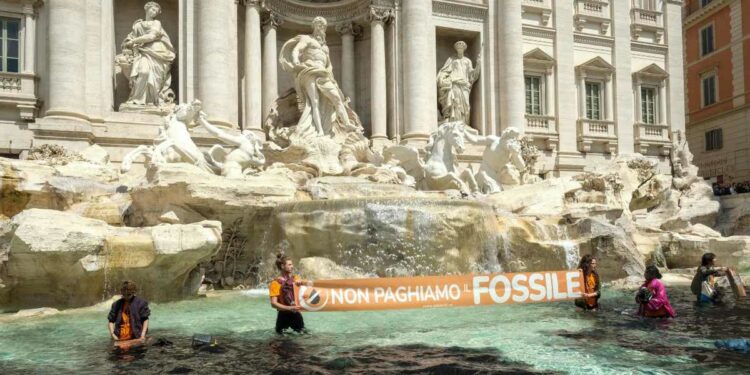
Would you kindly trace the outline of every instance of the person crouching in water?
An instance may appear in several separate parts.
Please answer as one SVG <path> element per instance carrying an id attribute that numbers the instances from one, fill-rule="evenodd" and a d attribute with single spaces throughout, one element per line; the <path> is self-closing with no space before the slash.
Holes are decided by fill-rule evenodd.
<path id="1" fill-rule="evenodd" d="M 715 303 L 719 302 L 721 298 L 721 294 L 716 285 L 716 277 L 726 276 L 728 269 L 725 267 L 715 267 L 716 257 L 714 253 L 705 253 L 702 257 L 701 264 L 698 268 L 691 284 L 691 290 L 697 297 L 697 302 L 702 303 Z"/>
<path id="2" fill-rule="evenodd" d="M 583 271 L 583 281 L 584 293 L 582 294 L 582 298 L 579 298 L 574 301 L 576 306 L 586 310 L 596 310 L 599 308 L 598 301 L 601 295 L 600 289 L 601 289 L 600 279 L 596 270 L 597 264 L 597 260 L 592 255 L 588 254 L 581 258 L 578 268 Z"/>
<path id="3" fill-rule="evenodd" d="M 149 325 L 150 309 L 146 300 L 136 295 L 138 291 L 137 285 L 131 281 L 124 281 L 121 290 L 122 297 L 112 304 L 108 317 L 110 335 L 115 341 L 136 340 L 145 341 Z"/>
<path id="4" fill-rule="evenodd" d="M 275 329 L 278 334 L 282 334 L 286 329 L 290 328 L 296 332 L 301 333 L 306 332 L 302 315 L 300 312 L 301 308 L 295 304 L 294 286 L 304 284 L 299 276 L 293 275 L 294 267 L 292 260 L 288 257 L 282 254 L 278 254 L 275 264 L 281 273 L 279 277 L 273 280 L 269 285 L 269 294 L 272 307 L 278 311 Z"/>
<path id="5" fill-rule="evenodd" d="M 668 317 L 673 318 L 676 316 L 675 312 L 669 301 L 664 284 L 659 280 L 663 277 L 657 267 L 652 265 L 647 267 L 644 274 L 645 281 L 640 288 L 636 296 L 636 300 L 639 304 L 638 315 L 645 317 L 656 318 L 664 318 Z"/>

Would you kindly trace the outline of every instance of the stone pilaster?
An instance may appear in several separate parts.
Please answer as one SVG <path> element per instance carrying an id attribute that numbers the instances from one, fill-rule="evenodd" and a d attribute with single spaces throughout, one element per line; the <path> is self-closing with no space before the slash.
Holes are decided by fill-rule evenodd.
<path id="1" fill-rule="evenodd" d="M 669 94 L 668 100 L 669 106 L 668 111 L 669 113 L 668 120 L 672 131 L 680 131 L 685 132 L 685 97 L 683 47 L 682 22 L 682 11 L 683 1 L 668 0 L 664 2 L 664 12 L 666 43 L 668 47 L 667 64 L 669 76 L 668 90 Z"/>
<path id="2" fill-rule="evenodd" d="M 435 28 L 432 16 L 432 0 L 411 0 L 402 2 L 402 28 L 401 39 L 403 49 L 404 89 L 404 133 L 402 140 L 407 143 L 421 143 L 427 141 L 431 132 L 437 127 L 437 92 L 435 77 L 437 71 L 436 64 L 436 44 Z"/>
<path id="3" fill-rule="evenodd" d="M 611 107 L 607 109 L 608 116 L 615 121 L 618 141 L 618 153 L 633 153 L 635 149 L 634 124 L 635 124 L 634 109 L 633 83 L 631 47 L 631 17 L 614 17 L 613 31 L 615 38 L 614 64 L 616 71 L 614 79 L 616 90 L 609 90 L 608 97 L 608 103 L 614 103 L 615 108 Z M 614 15 L 629 14 L 631 2 L 613 1 L 612 6 Z"/>
<path id="4" fill-rule="evenodd" d="M 234 0 L 195 1 L 197 21 L 197 57 L 197 93 L 196 98 L 202 101 L 204 111 L 209 115 L 209 121 L 217 125 L 236 128 L 238 120 L 237 58 L 237 5 Z"/>
<path id="5" fill-rule="evenodd" d="M 392 9 L 374 7 L 370 9 L 369 19 L 371 27 L 371 80 L 370 84 L 371 94 L 371 138 L 374 143 L 381 142 L 388 139 L 387 130 L 387 112 L 386 59 L 384 25 L 390 20 L 393 15 Z"/>
<path id="6" fill-rule="evenodd" d="M 24 57 L 23 72 L 29 74 L 35 74 L 36 69 L 35 66 L 36 29 L 36 21 L 37 13 L 35 7 L 35 1 L 26 0 L 23 7 L 24 21 Z"/>
<path id="7" fill-rule="evenodd" d="M 350 22 L 345 22 L 336 25 L 336 31 L 340 34 L 342 42 L 341 71 L 341 79 L 340 86 L 345 95 L 349 98 L 352 107 L 354 107 L 356 87 L 355 84 L 355 68 L 354 43 L 355 35 L 358 34 L 358 26 Z"/>
<path id="8" fill-rule="evenodd" d="M 574 102 L 575 98 L 586 97 L 577 94 L 577 90 L 575 70 L 575 63 L 572 48 L 574 44 L 574 31 L 573 17 L 558 16 L 554 18 L 556 24 L 555 41 L 557 70 L 556 75 L 557 80 L 556 91 L 557 104 L 555 102 L 558 123 L 559 139 L 559 162 L 564 169 L 570 162 L 569 157 L 578 156 L 577 145 L 577 121 L 579 117 L 579 113 L 583 114 L 581 101 L 576 106 Z M 572 1 L 555 1 L 553 14 L 558 15 L 571 15 L 574 11 Z M 578 89 L 583 90 L 583 87 L 579 85 Z"/>
<path id="9" fill-rule="evenodd" d="M 264 34 L 263 39 L 262 83 L 263 87 L 262 96 L 262 103 L 263 109 L 262 118 L 264 122 L 278 96 L 278 71 L 277 42 L 277 29 L 284 21 L 276 14 L 270 12 L 264 20 L 263 27 Z"/>
<path id="10" fill-rule="evenodd" d="M 260 17 L 261 5 L 261 0 L 244 0 L 245 12 L 245 35 L 244 58 L 244 101 L 243 106 L 245 114 L 244 121 L 245 119 L 244 128 L 251 130 L 260 135 L 263 134 L 262 127 L 262 114 L 263 110 L 262 103 L 262 64 L 261 41 L 261 21 Z"/>
<path id="11" fill-rule="evenodd" d="M 525 128 L 525 98 L 522 90 L 525 85 L 523 67 L 523 50 L 522 25 L 521 21 L 522 11 L 521 1 L 499 1 L 498 6 L 498 31 L 497 35 L 498 45 L 502 46 L 498 51 L 499 108 L 501 130 L 510 127 Z M 573 14 L 571 13 L 557 13 L 562 14 Z"/>
<path id="12" fill-rule="evenodd" d="M 85 114 L 86 99 L 85 90 L 86 64 L 86 28 L 81 25 L 82 20 L 86 20 L 86 2 L 78 0 L 57 0 L 48 2 L 49 12 L 48 39 L 49 67 L 48 92 L 46 117 L 60 117 L 73 120 L 82 120 L 88 124 L 88 118 Z"/>

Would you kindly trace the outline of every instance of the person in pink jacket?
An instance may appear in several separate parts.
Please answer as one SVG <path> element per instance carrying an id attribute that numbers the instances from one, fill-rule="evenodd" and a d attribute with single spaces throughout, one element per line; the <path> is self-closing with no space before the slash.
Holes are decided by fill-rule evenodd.
<path id="1" fill-rule="evenodd" d="M 648 266 L 645 271 L 645 281 L 636 295 L 636 300 L 639 304 L 638 315 L 645 317 L 660 318 L 674 318 L 676 314 L 669 301 L 664 284 L 659 280 L 663 277 L 656 266 Z"/>

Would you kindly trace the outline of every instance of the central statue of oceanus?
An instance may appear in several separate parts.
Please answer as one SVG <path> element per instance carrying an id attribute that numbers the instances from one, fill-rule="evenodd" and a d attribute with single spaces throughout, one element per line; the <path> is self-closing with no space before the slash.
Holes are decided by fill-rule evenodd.
<path id="1" fill-rule="evenodd" d="M 334 77 L 326 39 L 327 21 L 322 17 L 316 17 L 312 22 L 313 33 L 309 35 L 299 35 L 286 42 L 282 47 L 279 61 L 283 70 L 294 75 L 294 88 L 297 95 L 297 103 L 301 116 L 297 125 L 299 130 L 314 129 L 317 134 L 330 136 L 359 130 L 350 116 L 346 106 L 345 97 Z"/>

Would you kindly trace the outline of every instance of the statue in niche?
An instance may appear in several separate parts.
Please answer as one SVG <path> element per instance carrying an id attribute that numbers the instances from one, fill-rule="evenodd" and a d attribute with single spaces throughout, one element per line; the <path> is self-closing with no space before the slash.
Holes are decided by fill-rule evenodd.
<path id="1" fill-rule="evenodd" d="M 467 48 L 466 42 L 459 41 L 454 44 L 456 55 L 448 58 L 444 65 L 437 74 L 438 98 L 441 109 L 441 113 L 444 121 L 462 121 L 466 126 L 470 126 L 470 94 L 473 85 L 479 77 L 481 64 L 481 53 L 477 58 L 477 65 L 475 70 L 470 59 L 463 55 Z"/>
<path id="2" fill-rule="evenodd" d="M 316 17 L 312 22 L 313 33 L 309 35 L 299 35 L 286 42 L 282 47 L 279 61 L 283 70 L 294 75 L 294 87 L 297 97 L 297 104 L 301 116 L 297 125 L 297 132 L 305 132 L 310 129 L 319 135 L 335 136 L 344 135 L 353 131 L 362 131 L 350 117 L 344 95 L 334 77 L 326 39 L 327 21 L 322 17 Z"/>
<path id="3" fill-rule="evenodd" d="M 522 185 L 522 174 L 526 169 L 526 164 L 523 158 L 520 136 L 520 130 L 514 127 L 504 129 L 499 137 L 495 136 L 481 136 L 473 129 L 467 129 L 465 136 L 469 142 L 485 146 L 479 170 L 474 176 L 479 191 L 485 194 L 490 194 L 502 191 L 504 186 Z"/>
<path id="4" fill-rule="evenodd" d="M 128 78 L 130 90 L 129 96 L 126 102 L 120 105 L 120 111 L 167 113 L 171 110 L 175 99 L 175 95 L 171 88 L 171 78 L 170 67 L 176 56 L 175 50 L 166 32 L 157 17 L 161 12 L 161 6 L 155 2 L 149 2 L 144 5 L 145 13 L 145 20 L 139 19 L 134 22 L 132 30 L 122 43 L 122 53 L 116 56 L 115 61 L 117 68 Z"/>

